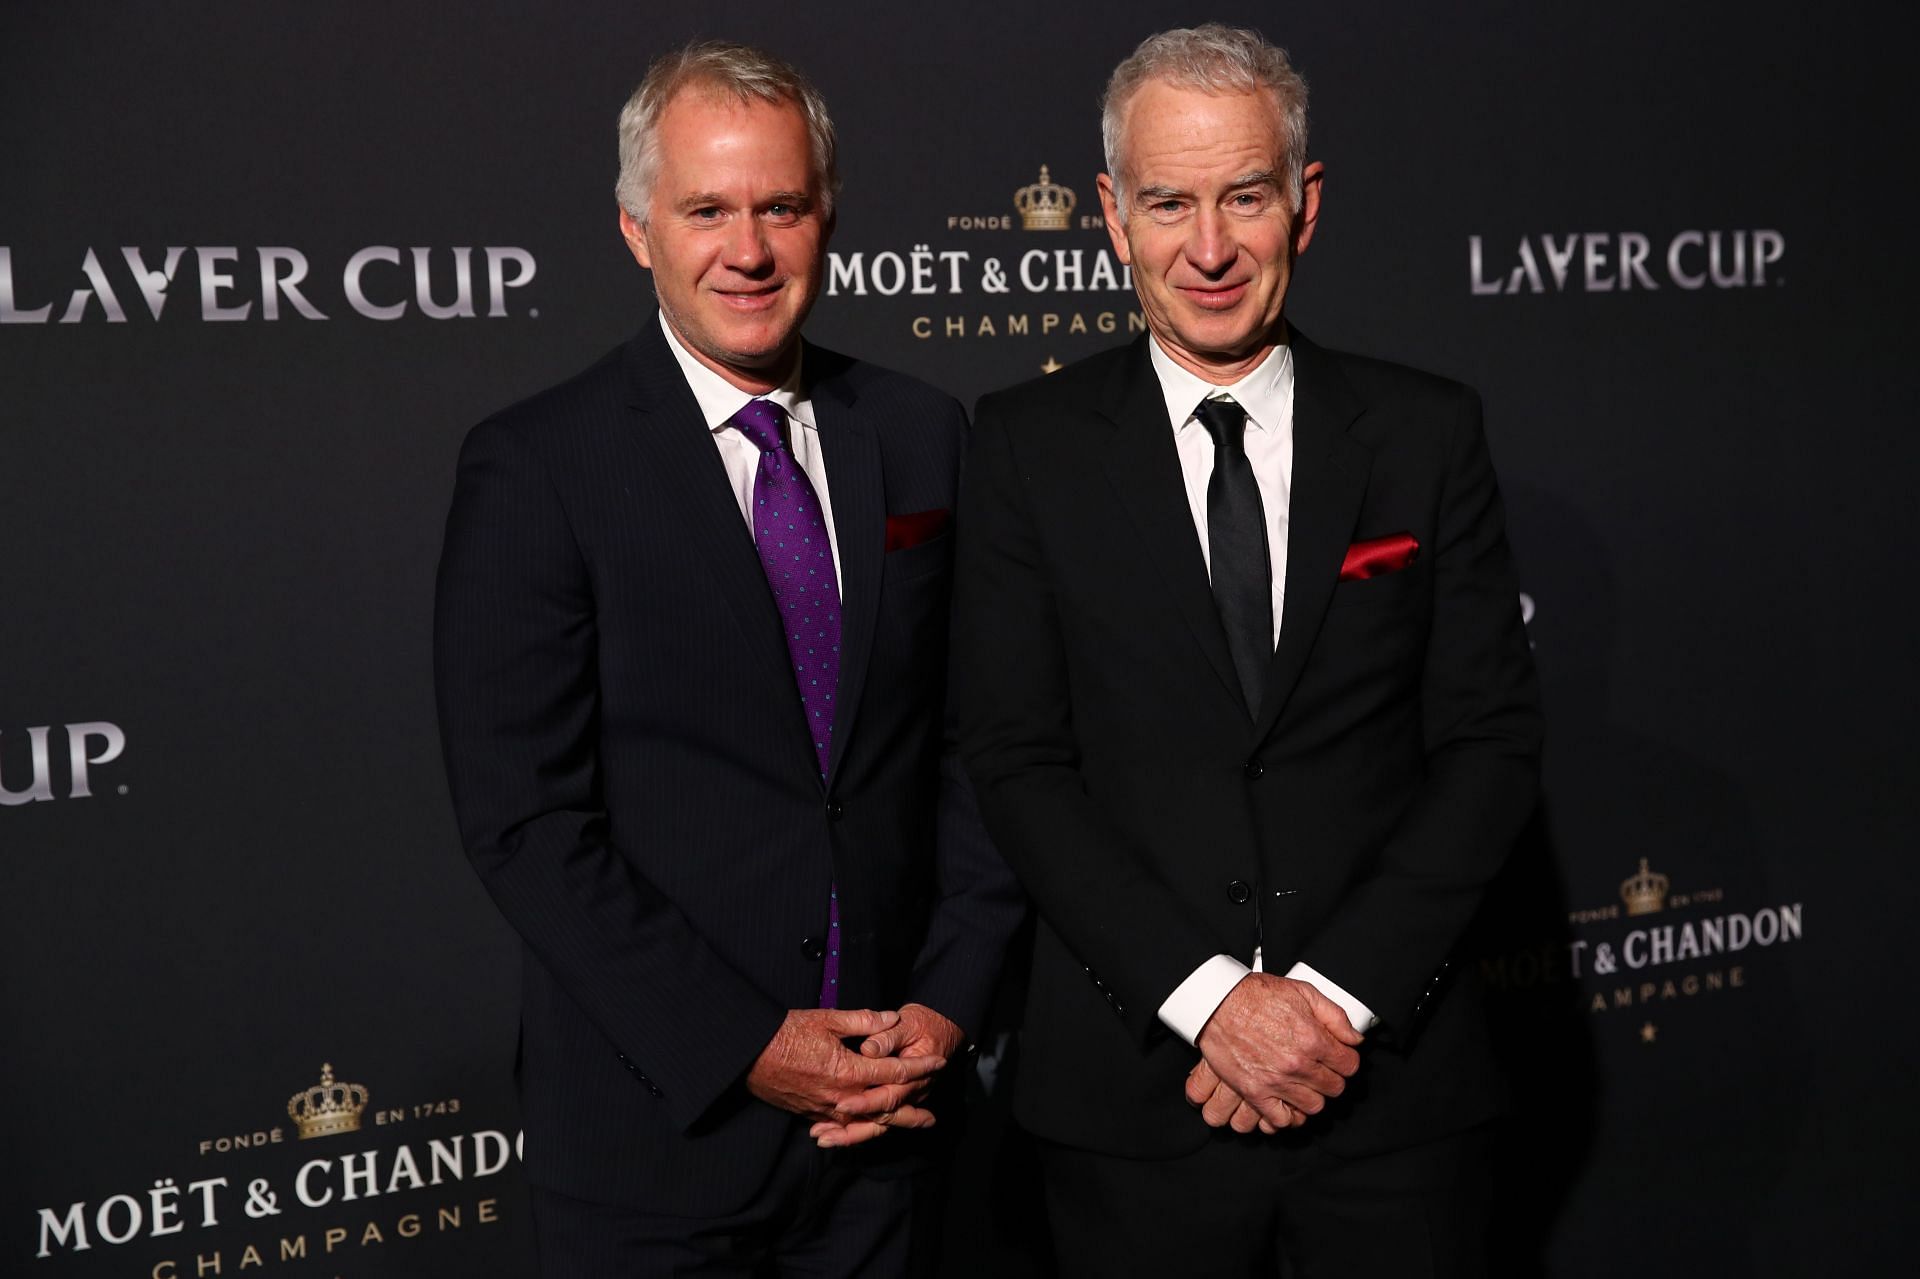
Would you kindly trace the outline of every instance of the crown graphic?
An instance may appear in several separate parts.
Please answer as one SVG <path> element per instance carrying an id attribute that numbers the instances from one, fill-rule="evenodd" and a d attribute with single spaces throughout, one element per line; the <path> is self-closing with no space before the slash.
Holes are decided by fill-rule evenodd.
<path id="1" fill-rule="evenodd" d="M 1621 882 L 1620 891 L 1629 916 L 1657 913 L 1665 907 L 1670 880 L 1666 875 L 1650 871 L 1647 858 L 1640 858 L 1638 873 Z"/>
<path id="2" fill-rule="evenodd" d="M 1070 216 L 1077 203 L 1077 197 L 1071 189 L 1050 180 L 1048 166 L 1041 165 L 1038 182 L 1018 189 L 1013 196 L 1013 203 L 1021 216 L 1024 230 L 1064 230 L 1068 228 Z"/>
<path id="3" fill-rule="evenodd" d="M 293 1095 L 288 1102 L 287 1113 L 295 1122 L 300 1140 L 355 1131 L 360 1128 L 361 1115 L 369 1100 L 368 1090 L 359 1084 L 336 1083 L 330 1063 L 325 1063 L 318 1084 Z"/>

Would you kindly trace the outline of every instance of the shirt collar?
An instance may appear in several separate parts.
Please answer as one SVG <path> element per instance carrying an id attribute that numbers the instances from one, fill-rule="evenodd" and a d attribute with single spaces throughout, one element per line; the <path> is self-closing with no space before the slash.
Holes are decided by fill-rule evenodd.
<path id="1" fill-rule="evenodd" d="M 759 398 L 779 405 L 791 421 L 809 430 L 816 429 L 809 398 L 802 389 L 801 359 L 797 354 L 791 374 L 782 385 L 759 397 L 734 386 L 691 354 L 661 311 L 659 321 L 669 346 L 699 406 L 704 423 L 710 431 L 718 432 L 728 426 L 731 418 L 749 401 Z"/>
<path id="2" fill-rule="evenodd" d="M 1148 337 L 1151 363 L 1161 386 L 1170 423 L 1176 435 L 1194 420 L 1193 411 L 1200 401 L 1211 396 L 1230 396 L 1247 414 L 1250 427 L 1266 431 L 1279 431 L 1291 425 L 1295 374 L 1289 345 L 1279 343 L 1259 365 L 1229 387 L 1209 383 L 1178 364 L 1162 349 L 1156 337 Z"/>

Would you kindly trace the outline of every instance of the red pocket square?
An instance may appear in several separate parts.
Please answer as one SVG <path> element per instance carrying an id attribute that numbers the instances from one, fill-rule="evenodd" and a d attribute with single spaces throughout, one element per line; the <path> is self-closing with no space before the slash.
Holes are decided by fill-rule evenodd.
<path id="1" fill-rule="evenodd" d="M 930 540 L 945 532 L 951 521 L 949 509 L 942 508 L 927 511 L 887 516 L 885 550 L 889 552 L 909 548 Z"/>
<path id="2" fill-rule="evenodd" d="M 1348 548 L 1339 573 L 1339 581 L 1362 580 L 1405 569 L 1416 561 L 1420 550 L 1419 542 L 1409 533 L 1402 532 L 1381 537 L 1355 541 Z"/>

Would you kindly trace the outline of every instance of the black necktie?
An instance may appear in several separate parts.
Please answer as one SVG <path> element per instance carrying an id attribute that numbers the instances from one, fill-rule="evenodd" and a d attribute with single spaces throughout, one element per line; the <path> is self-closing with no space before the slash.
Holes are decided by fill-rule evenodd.
<path id="1" fill-rule="evenodd" d="M 1257 718 L 1264 690 L 1264 679 L 1274 651 L 1269 553 L 1262 500 L 1244 445 L 1245 411 L 1231 400 L 1209 398 L 1201 402 L 1194 413 L 1215 442 L 1215 458 L 1207 494 L 1211 587 L 1250 714 Z"/>

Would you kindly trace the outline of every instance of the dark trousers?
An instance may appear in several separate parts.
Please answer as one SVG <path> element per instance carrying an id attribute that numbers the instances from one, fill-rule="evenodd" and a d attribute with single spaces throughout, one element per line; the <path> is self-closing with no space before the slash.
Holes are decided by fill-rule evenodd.
<path id="1" fill-rule="evenodd" d="M 923 1160 L 886 1163 L 863 1157 L 859 1150 L 820 1151 L 800 1128 L 788 1142 L 766 1186 L 741 1210 L 716 1217 L 674 1217 L 628 1206 L 593 1203 L 530 1187 L 541 1279 L 650 1279 L 654 1276 L 813 1277 L 870 1276 L 881 1279 L 930 1273 L 939 1206 L 934 1173 Z"/>
<path id="2" fill-rule="evenodd" d="M 1116 1276 L 1246 1277 L 1284 1275 L 1294 1279 L 1486 1275 L 1491 1192 L 1490 1139 L 1484 1127 L 1406 1150 L 1356 1159 L 1342 1159 L 1260 1138 L 1223 1132 L 1194 1155 L 1168 1160 L 1132 1160 L 1042 1143 L 1042 1162 L 1059 1274 L 1106 1279 Z"/>

